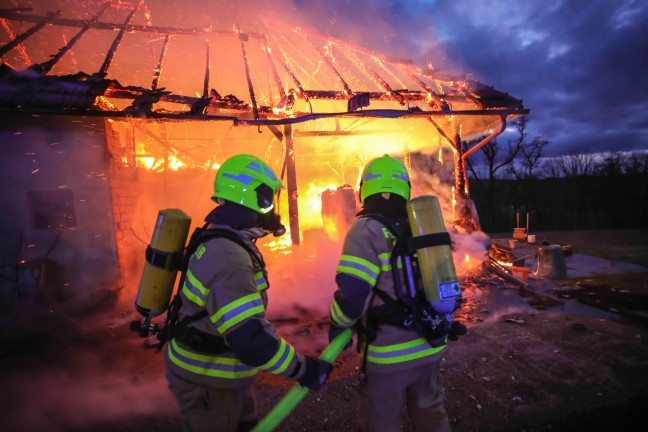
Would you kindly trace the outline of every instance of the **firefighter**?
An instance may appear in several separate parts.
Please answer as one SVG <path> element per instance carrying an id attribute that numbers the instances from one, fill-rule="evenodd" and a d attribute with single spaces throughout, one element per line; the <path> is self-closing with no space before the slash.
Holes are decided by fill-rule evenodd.
<path id="1" fill-rule="evenodd" d="M 256 240 L 272 232 L 279 233 L 285 230 L 273 210 L 275 193 L 282 185 L 270 167 L 256 156 L 240 154 L 226 160 L 216 174 L 212 198 L 218 204 L 206 217 L 206 229 L 226 230 L 230 235 L 213 237 L 200 244 L 189 260 L 183 284 L 179 288 L 180 307 L 178 314 L 178 328 L 174 330 L 165 350 L 166 377 L 170 389 L 178 403 L 184 431 L 250 431 L 258 421 L 252 384 L 259 370 L 285 377 L 313 390 L 321 389 L 332 368 L 329 363 L 300 354 L 285 340 L 277 335 L 272 324 L 266 320 L 268 278 L 262 256 L 255 244 Z"/>
<path id="2" fill-rule="evenodd" d="M 447 335 L 442 332 L 426 338 L 412 325 L 408 326 L 408 307 L 398 300 L 403 294 L 397 292 L 398 280 L 394 278 L 393 264 L 400 268 L 403 260 L 392 261 L 392 255 L 399 230 L 403 236 L 409 233 L 406 204 L 410 197 L 410 184 L 408 172 L 398 159 L 386 155 L 369 161 L 362 173 L 359 196 L 362 207 L 346 236 L 335 278 L 337 286 L 330 309 L 329 341 L 347 328 L 354 326 L 358 331 L 358 347 L 360 354 L 358 397 L 359 424 L 362 431 L 401 431 L 400 414 L 405 403 L 417 431 L 449 431 L 450 427 L 444 404 L 444 391 L 437 376 L 446 347 Z"/>

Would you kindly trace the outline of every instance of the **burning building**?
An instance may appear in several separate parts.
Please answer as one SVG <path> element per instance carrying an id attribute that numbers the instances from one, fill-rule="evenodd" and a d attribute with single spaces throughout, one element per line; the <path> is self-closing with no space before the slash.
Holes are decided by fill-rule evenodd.
<path id="1" fill-rule="evenodd" d="M 30 295 L 45 297 L 48 304 L 59 302 L 81 304 L 122 287 L 132 295 L 143 264 L 143 255 L 159 208 L 181 208 L 193 218 L 193 226 L 199 225 L 213 203 L 209 200 L 216 168 L 231 154 L 251 153 L 270 163 L 285 184 L 278 207 L 290 233 L 261 245 L 272 252 L 277 264 L 287 257 L 294 262 L 311 262 L 325 247 L 335 247 L 355 213 L 360 172 L 368 160 L 386 153 L 403 159 L 413 176 L 413 196 L 430 193 L 440 197 L 446 223 L 456 241 L 479 230 L 479 221 L 468 191 L 465 159 L 502 132 L 511 119 L 528 113 L 519 99 L 463 76 L 450 76 L 430 67 L 420 68 L 408 60 L 390 57 L 354 44 L 315 32 L 307 26 L 254 13 L 243 14 L 225 5 L 207 27 L 184 25 L 180 17 L 160 19 L 165 2 L 127 1 L 102 2 L 31 1 L 32 8 L 0 9 L 0 119 L 3 213 L 0 225 L 2 232 L 2 294 L 5 314 L 17 312 L 12 305 L 27 285 L 34 287 Z"/>

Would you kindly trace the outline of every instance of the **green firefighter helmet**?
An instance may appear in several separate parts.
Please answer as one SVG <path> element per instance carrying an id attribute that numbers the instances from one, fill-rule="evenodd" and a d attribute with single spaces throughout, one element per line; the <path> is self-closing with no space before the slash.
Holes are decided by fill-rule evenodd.
<path id="1" fill-rule="evenodd" d="M 270 167 L 258 157 L 247 154 L 240 154 L 231 157 L 224 162 L 217 171 L 214 184 L 214 192 L 211 198 L 215 201 L 219 198 L 242 205 L 263 214 L 270 212 L 274 206 L 274 197 L 277 190 L 284 186 Z"/>
<path id="2" fill-rule="evenodd" d="M 384 156 L 371 160 L 365 167 L 362 174 L 360 186 L 360 201 L 363 205 L 365 200 L 368 196 L 383 193 L 393 193 L 402 197 L 408 201 L 410 197 L 410 182 L 407 170 L 401 161 L 386 154 Z"/>

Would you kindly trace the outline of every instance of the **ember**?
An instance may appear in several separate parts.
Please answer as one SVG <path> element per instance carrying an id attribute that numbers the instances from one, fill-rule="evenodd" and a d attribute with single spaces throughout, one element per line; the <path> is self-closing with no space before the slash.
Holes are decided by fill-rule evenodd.
<path id="1" fill-rule="evenodd" d="M 337 249 L 357 210 L 357 192 L 361 167 L 373 158 L 387 153 L 402 159 L 412 176 L 412 197 L 429 194 L 439 197 L 446 227 L 451 235 L 456 266 L 460 276 L 479 274 L 486 258 L 488 239 L 479 229 L 479 221 L 467 188 L 465 159 L 504 130 L 509 120 L 528 113 L 519 100 L 466 77 L 452 76 L 319 33 L 294 16 L 282 21 L 253 13 L 245 14 L 225 4 L 217 17 L 209 17 L 209 27 L 165 26 L 161 20 L 163 4 L 141 2 L 131 3 L 71 2 L 60 13 L 49 10 L 50 2 L 35 0 L 33 9 L 0 10 L 0 18 L 9 38 L 3 49 L 0 107 L 28 117 L 31 128 L 55 113 L 84 129 L 87 117 L 101 118 L 108 150 L 113 227 L 120 272 L 130 293 L 140 272 L 142 250 L 152 231 L 156 213 L 163 208 L 179 208 L 191 215 L 196 226 L 208 211 L 214 172 L 227 157 L 242 152 L 259 156 L 280 174 L 284 187 L 276 205 L 288 230 L 283 237 L 265 239 L 262 245 L 281 266 L 281 256 L 290 257 L 307 269 L 315 258 L 320 261 Z M 311 282 L 330 288 L 335 263 L 312 270 L 322 276 Z M 40 176 L 44 170 L 41 161 L 49 155 L 39 150 L 30 171 Z M 67 138 L 55 137 L 67 153 Z M 294 275 L 288 277 L 278 288 L 294 283 Z M 58 184 L 76 186 L 65 177 Z M 109 238 L 108 231 L 99 238 L 88 232 L 91 239 Z M 469 150 L 464 144 L 482 138 Z M 87 195 L 77 201 L 88 203 Z M 150 53 L 143 57 L 142 46 Z"/>

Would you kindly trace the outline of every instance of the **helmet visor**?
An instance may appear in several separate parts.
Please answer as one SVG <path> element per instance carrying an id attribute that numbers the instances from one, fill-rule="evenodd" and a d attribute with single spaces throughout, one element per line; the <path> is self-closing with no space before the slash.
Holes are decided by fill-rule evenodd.
<path id="1" fill-rule="evenodd" d="M 258 206 L 262 213 L 266 213 L 274 208 L 275 192 L 271 187 L 265 184 L 261 184 L 255 189 L 257 196 L 257 202 Z"/>

